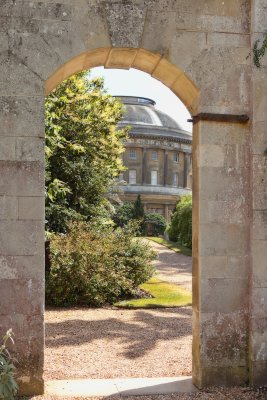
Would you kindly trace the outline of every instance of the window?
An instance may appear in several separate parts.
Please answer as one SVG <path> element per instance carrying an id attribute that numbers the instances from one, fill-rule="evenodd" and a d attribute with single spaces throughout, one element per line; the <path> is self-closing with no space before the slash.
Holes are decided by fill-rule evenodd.
<path id="1" fill-rule="evenodd" d="M 157 185 L 158 176 L 158 172 L 156 171 L 151 171 L 151 185 Z"/>
<path id="2" fill-rule="evenodd" d="M 154 161 L 157 161 L 158 159 L 158 152 L 154 150 L 153 150 L 151 155 L 151 159 Z"/>
<path id="3" fill-rule="evenodd" d="M 136 158 L 136 150 L 134 149 L 129 149 L 129 159 L 130 159 L 136 160 L 137 156 Z"/>
<path id="4" fill-rule="evenodd" d="M 120 174 L 119 175 L 118 179 L 121 184 L 124 180 L 124 174 L 122 173 Z"/>
<path id="5" fill-rule="evenodd" d="M 176 151 L 174 154 L 173 152 L 173 161 L 175 162 L 179 162 L 179 155 Z"/>
<path id="6" fill-rule="evenodd" d="M 177 187 L 178 185 L 178 173 L 174 173 L 173 176 L 173 186 Z"/>
<path id="7" fill-rule="evenodd" d="M 129 184 L 136 184 L 136 170 L 129 170 Z"/>

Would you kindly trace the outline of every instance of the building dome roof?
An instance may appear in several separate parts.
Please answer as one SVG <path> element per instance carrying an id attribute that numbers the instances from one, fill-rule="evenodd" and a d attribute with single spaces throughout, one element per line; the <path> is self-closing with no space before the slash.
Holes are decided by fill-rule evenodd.
<path id="1" fill-rule="evenodd" d="M 114 96 L 119 98 L 125 106 L 126 110 L 122 120 L 118 125 L 128 125 L 132 126 L 131 133 L 139 133 L 151 135 L 152 134 L 158 136 L 169 136 L 183 139 L 192 140 L 191 134 L 188 132 L 183 130 L 179 124 L 175 120 L 165 113 L 155 108 L 155 101 L 149 98 L 129 96 Z"/>

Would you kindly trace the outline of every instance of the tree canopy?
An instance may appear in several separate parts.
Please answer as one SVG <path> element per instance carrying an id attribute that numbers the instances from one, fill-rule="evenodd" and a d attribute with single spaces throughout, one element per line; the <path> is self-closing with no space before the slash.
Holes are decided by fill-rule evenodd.
<path id="1" fill-rule="evenodd" d="M 116 99 L 106 93 L 102 79 L 89 79 L 88 72 L 82 72 L 64 81 L 47 97 L 45 107 L 46 161 L 46 212 L 47 230 L 55 232 L 65 232 L 67 225 L 70 221 L 89 221 L 93 216 L 108 215 L 109 204 L 107 199 L 107 195 L 115 179 L 124 168 L 120 155 L 124 151 L 123 142 L 127 135 L 127 129 L 117 129 L 117 125 L 123 114 L 122 104 Z"/>

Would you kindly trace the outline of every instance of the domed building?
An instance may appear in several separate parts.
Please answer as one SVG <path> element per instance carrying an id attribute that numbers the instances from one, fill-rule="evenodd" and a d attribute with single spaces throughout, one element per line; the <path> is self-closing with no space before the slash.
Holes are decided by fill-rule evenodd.
<path id="1" fill-rule="evenodd" d="M 120 185 L 120 197 L 123 202 L 134 202 L 140 193 L 146 213 L 157 213 L 162 214 L 168 221 L 180 195 L 191 194 L 192 182 L 192 137 L 190 133 L 182 129 L 176 121 L 166 114 L 155 107 L 156 102 L 148 98 L 127 96 L 116 96 L 122 101 L 126 109 L 123 119 L 119 124 L 119 127 L 130 126 L 129 137 L 125 143 L 126 150 L 123 155 L 123 162 L 127 169 L 120 177 L 120 181 L 124 181 L 124 185 Z"/>

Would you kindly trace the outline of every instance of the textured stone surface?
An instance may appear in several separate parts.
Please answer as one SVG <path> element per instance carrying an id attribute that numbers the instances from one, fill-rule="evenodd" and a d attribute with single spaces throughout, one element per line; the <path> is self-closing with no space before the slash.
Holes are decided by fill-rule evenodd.
<path id="1" fill-rule="evenodd" d="M 138 68 L 151 74 L 170 88 L 194 114 L 201 112 L 249 114 L 250 124 L 217 123 L 201 122 L 194 126 L 193 184 L 194 188 L 193 231 L 194 254 L 193 259 L 194 312 L 193 329 L 193 369 L 194 381 L 200 386 L 215 384 L 239 384 L 247 382 L 249 374 L 251 384 L 266 384 L 267 327 L 266 256 L 266 215 L 267 205 L 266 158 L 263 153 L 266 147 L 267 71 L 266 55 L 262 60 L 262 69 L 257 69 L 253 64 L 251 49 L 256 39 L 262 40 L 266 25 L 267 0 L 175 0 L 15 0 L 2 0 L 0 11 L 0 193 L 0 263 L 1 267 L 0 288 L 6 293 L 1 298 L 0 332 L 11 326 L 16 333 L 21 392 L 29 394 L 42 392 L 43 328 L 43 272 L 44 238 L 43 211 L 44 181 L 43 144 L 44 128 L 43 120 L 44 86 L 47 93 L 68 76 L 83 69 L 100 65 L 121 68 Z M 225 353 L 220 365 L 213 356 L 223 346 Z"/>

